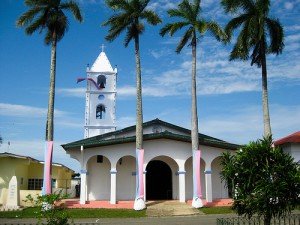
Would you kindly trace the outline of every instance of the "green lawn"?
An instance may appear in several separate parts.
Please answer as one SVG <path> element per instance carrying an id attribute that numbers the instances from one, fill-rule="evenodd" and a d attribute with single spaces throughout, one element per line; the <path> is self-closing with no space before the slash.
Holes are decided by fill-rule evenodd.
<path id="1" fill-rule="evenodd" d="M 146 216 L 146 212 L 145 210 L 141 211 L 137 211 L 130 209 L 66 209 L 65 211 L 69 214 L 70 218 L 133 218 L 144 217 Z M 27 208 L 21 211 L 12 211 L 0 212 L 0 218 L 36 218 L 37 216 L 37 208 Z"/>
<path id="2" fill-rule="evenodd" d="M 205 207 L 198 209 L 201 211 L 206 214 L 225 214 L 236 213 L 230 208 L 232 207 L 225 206 L 223 207 Z"/>

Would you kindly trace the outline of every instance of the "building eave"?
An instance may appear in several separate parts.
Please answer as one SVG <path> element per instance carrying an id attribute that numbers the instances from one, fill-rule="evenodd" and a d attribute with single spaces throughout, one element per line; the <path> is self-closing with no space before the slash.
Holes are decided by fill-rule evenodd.
<path id="1" fill-rule="evenodd" d="M 85 139 L 75 142 L 63 145 L 62 146 L 65 150 L 74 149 L 79 149 L 83 145 L 84 149 L 98 147 L 128 143 L 131 143 L 136 141 L 136 137 L 134 136 L 129 136 L 131 137 L 113 138 L 115 139 L 103 140 L 95 140 L 93 141 Z M 191 137 L 187 135 L 183 135 L 171 133 L 172 132 L 165 131 L 165 132 L 149 134 L 144 134 L 143 136 L 143 140 L 145 141 L 150 140 L 163 139 L 167 139 L 184 142 L 191 143 Z M 199 144 L 202 145 L 221 148 L 231 150 L 236 150 L 242 146 L 239 145 L 229 143 L 217 141 L 204 138 L 199 138 Z"/>

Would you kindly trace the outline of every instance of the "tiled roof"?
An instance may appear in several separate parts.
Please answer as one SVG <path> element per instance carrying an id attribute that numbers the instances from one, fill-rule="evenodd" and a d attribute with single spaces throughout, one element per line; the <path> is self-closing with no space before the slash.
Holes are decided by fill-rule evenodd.
<path id="1" fill-rule="evenodd" d="M 80 148 L 80 146 L 84 146 L 84 148 L 89 148 L 101 146 L 105 146 L 126 143 L 135 142 L 136 138 L 135 136 L 125 137 L 121 137 L 106 139 L 112 136 L 125 134 L 126 132 L 135 131 L 135 125 L 120 130 L 107 133 L 93 137 L 77 141 L 62 145 L 65 150 L 75 148 Z M 166 131 L 158 133 L 144 134 L 143 137 L 144 140 L 167 139 L 175 140 L 185 142 L 191 142 L 191 137 L 190 135 L 191 131 L 182 127 L 172 124 L 166 122 L 158 119 L 156 119 L 144 123 L 142 127 L 147 127 L 153 125 L 162 125 L 179 131 L 186 134 L 182 135 L 183 134 L 176 134 L 169 131 Z M 229 143 L 222 140 L 218 139 L 199 133 L 199 144 L 208 146 L 217 147 L 228 149 L 235 150 L 241 146 L 239 145 Z"/>
<path id="2" fill-rule="evenodd" d="M 285 137 L 275 141 L 274 144 L 277 145 L 281 145 L 287 143 L 300 143 L 300 131 L 296 132 Z"/>

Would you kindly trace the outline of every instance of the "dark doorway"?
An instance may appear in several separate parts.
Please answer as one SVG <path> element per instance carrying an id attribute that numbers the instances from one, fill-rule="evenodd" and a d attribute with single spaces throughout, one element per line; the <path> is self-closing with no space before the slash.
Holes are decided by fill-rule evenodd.
<path id="1" fill-rule="evenodd" d="M 154 160 L 149 162 L 146 168 L 147 173 L 146 174 L 146 196 L 147 200 L 168 200 L 172 199 L 172 173 L 171 169 L 165 162 L 157 160 Z"/>

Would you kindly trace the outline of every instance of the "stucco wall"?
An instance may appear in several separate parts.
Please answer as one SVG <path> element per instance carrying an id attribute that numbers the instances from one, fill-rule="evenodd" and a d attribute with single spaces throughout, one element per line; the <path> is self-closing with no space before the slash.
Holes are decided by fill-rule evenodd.
<path id="1" fill-rule="evenodd" d="M 101 163 L 97 163 L 97 158 L 98 157 L 94 156 L 88 162 L 87 188 L 88 198 L 88 200 L 109 200 L 110 198 L 110 170 L 111 166 L 110 163 L 106 157 L 103 157 L 103 162 Z"/>
<path id="2" fill-rule="evenodd" d="M 127 200 L 134 199 L 135 189 L 135 178 L 132 174 L 135 169 L 135 143 L 127 143 L 125 144 L 115 145 L 92 148 L 84 149 L 82 157 L 80 151 L 69 151 L 72 157 L 78 159 L 81 163 L 82 169 L 87 169 L 88 173 L 87 178 L 87 186 L 88 200 L 110 200 L 110 170 L 117 170 L 117 200 Z M 192 199 L 192 158 L 191 143 L 163 139 L 156 140 L 144 141 L 145 156 L 144 159 L 144 170 L 146 170 L 147 164 L 152 160 L 161 160 L 167 163 L 170 167 L 172 171 L 173 199 L 178 199 L 179 176 L 177 174 L 178 171 L 186 171 L 186 199 Z M 201 184 L 203 198 L 206 198 L 205 183 L 205 177 L 204 170 L 212 171 L 213 199 L 227 197 L 227 191 L 221 181 L 219 175 L 221 167 L 218 160 L 212 161 L 216 158 L 219 157 L 224 150 L 223 149 L 206 146 L 200 146 L 201 154 Z M 105 160 L 101 164 L 96 162 L 96 155 L 103 155 Z M 121 165 L 117 162 L 123 157 Z"/>
<path id="3" fill-rule="evenodd" d="M 117 175 L 116 177 L 117 181 L 116 186 L 117 184 L 117 189 L 116 196 L 118 200 L 132 200 L 135 198 L 136 178 L 135 173 L 134 175 L 136 168 L 136 162 L 134 157 L 132 156 L 124 156 L 126 157 L 122 157 L 121 163 L 120 165 L 120 160 L 118 161 L 116 169 L 117 169 Z"/>

